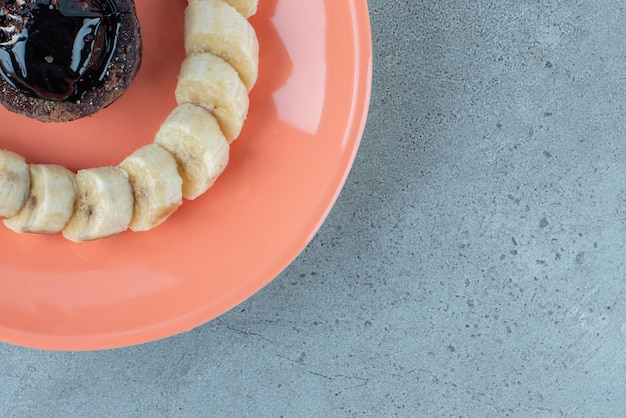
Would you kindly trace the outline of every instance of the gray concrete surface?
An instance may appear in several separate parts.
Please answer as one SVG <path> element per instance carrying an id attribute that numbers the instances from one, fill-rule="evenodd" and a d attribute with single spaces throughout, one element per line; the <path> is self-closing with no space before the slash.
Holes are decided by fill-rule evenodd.
<path id="1" fill-rule="evenodd" d="M 426 417 L 614 417 L 626 411 L 626 130 L 624 126 L 626 82 L 626 9 L 621 1 L 460 1 L 370 0 L 375 62 L 371 113 L 357 160 L 339 200 L 314 241 L 288 269 L 262 291 L 226 315 L 187 334 L 132 348 L 92 353 L 51 353 L 0 344 L 0 409 L 3 417 L 93 416 L 148 417 L 244 416 L 291 417 L 421 416 Z"/>

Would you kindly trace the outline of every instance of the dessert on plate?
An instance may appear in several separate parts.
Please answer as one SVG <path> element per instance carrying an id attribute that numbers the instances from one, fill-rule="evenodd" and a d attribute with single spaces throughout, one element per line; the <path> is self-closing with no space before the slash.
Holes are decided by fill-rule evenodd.
<path id="1" fill-rule="evenodd" d="M 0 5 L 0 89 L 0 103 L 10 110 L 44 122 L 66 122 L 90 115 L 109 105 L 122 95 L 130 85 L 138 70 L 141 60 L 141 33 L 135 10 L 134 0 L 1 0 Z"/>
<path id="2" fill-rule="evenodd" d="M 46 164 L 30 164 L 22 157 L 8 150 L 0 150 L 0 217 L 8 228 L 19 233 L 52 234 L 57 233 L 74 242 L 102 239 L 127 230 L 145 231 L 162 224 L 186 199 L 193 200 L 208 190 L 228 164 L 230 145 L 240 134 L 249 108 L 248 94 L 257 81 L 259 45 L 255 30 L 247 19 L 257 11 L 258 0 L 188 0 L 184 18 L 186 58 L 182 64 L 175 93 L 177 105 L 159 128 L 153 142 L 140 148 L 115 166 L 82 169 L 75 173 L 63 167 Z M 69 121 L 95 112 L 111 103 L 121 95 L 136 73 L 140 62 L 141 38 L 132 0 L 0 0 L 0 90 L 11 89 L 13 97 L 0 100 L 9 109 L 42 121 L 51 122 Z M 34 42 L 45 29 L 45 40 L 54 39 L 54 49 L 47 43 Z"/>

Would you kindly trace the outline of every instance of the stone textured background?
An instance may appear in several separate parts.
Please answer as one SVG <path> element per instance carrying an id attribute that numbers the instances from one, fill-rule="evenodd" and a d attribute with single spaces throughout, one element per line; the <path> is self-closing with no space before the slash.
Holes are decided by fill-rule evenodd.
<path id="1" fill-rule="evenodd" d="M 626 12 L 623 1 L 369 0 L 375 63 L 371 110 L 362 145 L 342 194 L 316 238 L 293 264 L 261 292 L 223 316 L 188 333 L 138 347 L 90 353 L 53 353 L 0 344 L 0 404 L 3 417 L 104 416 L 194 417 L 198 416 L 339 417 L 374 416 L 526 417 L 619 416 L 626 408 L 626 194 L 626 131 L 624 127 L 626 79 Z"/>

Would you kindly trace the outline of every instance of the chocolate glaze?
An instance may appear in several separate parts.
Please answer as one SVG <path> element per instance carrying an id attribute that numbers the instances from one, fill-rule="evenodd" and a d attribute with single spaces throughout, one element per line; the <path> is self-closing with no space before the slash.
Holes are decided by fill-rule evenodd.
<path id="1" fill-rule="evenodd" d="M 106 74 L 109 63 L 115 50 L 120 23 L 119 15 L 114 1 L 108 0 L 0 0 L 0 39 L 0 73 L 10 85 L 27 95 L 55 101 L 68 101 L 76 103 L 89 91 L 101 83 Z"/>

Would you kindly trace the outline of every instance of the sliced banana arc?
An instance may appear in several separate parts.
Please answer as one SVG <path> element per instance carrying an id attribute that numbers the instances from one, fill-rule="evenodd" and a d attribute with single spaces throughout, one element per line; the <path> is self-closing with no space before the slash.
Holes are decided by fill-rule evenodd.
<path id="1" fill-rule="evenodd" d="M 62 231 L 63 236 L 72 241 L 89 241 L 108 237 L 127 230 L 133 216 L 134 198 L 133 191 L 126 172 L 120 168 L 111 166 L 80 170 L 76 173 L 76 181 L 78 188 L 78 192 L 72 217 Z"/>
<path id="2" fill-rule="evenodd" d="M 25 203 L 28 197 L 30 188 L 30 180 L 29 167 L 22 156 L 7 150 L 0 150 L 0 219 L 12 217 L 16 215 Z"/>
<path id="3" fill-rule="evenodd" d="M 259 45 L 255 30 L 246 19 L 257 12 L 258 0 L 189 0 L 185 15 L 185 43 L 186 57 L 182 64 L 175 93 L 178 105 L 161 125 L 152 143 L 138 149 L 118 165 L 80 170 L 76 174 L 60 166 L 27 164 L 23 157 L 9 151 L 0 151 L 0 217 L 8 228 L 21 233 L 49 234 L 59 232 L 67 239 L 76 242 L 102 239 L 127 230 L 144 231 L 160 225 L 182 204 L 183 197 L 192 200 L 206 192 L 223 172 L 229 161 L 230 143 L 240 135 L 249 107 L 248 94 L 257 81 Z"/>
<path id="4" fill-rule="evenodd" d="M 183 183 L 182 191 L 185 198 L 192 200 L 206 192 L 212 185 L 228 164 L 230 148 L 228 142 L 224 136 L 215 117 L 205 109 L 192 104 L 182 104 L 175 108 L 162 125 L 156 135 L 155 142 L 172 154 L 177 162 Z"/>
<path id="5" fill-rule="evenodd" d="M 182 203 L 182 180 L 178 172 L 177 164 L 173 156 L 167 151 L 156 144 L 149 144 L 137 150 L 118 165 L 127 173 L 134 195 L 134 206 L 133 213 L 129 228 L 134 231 L 146 231 L 159 225 L 175 212 Z"/>
<path id="6" fill-rule="evenodd" d="M 190 3 L 185 12 L 185 48 L 187 55 L 208 52 L 218 56 L 224 60 L 236 70 L 249 92 L 256 82 L 258 75 L 258 62 L 259 46 L 255 31 L 251 24 L 232 6 L 220 0 L 197 0 Z"/>
<path id="7" fill-rule="evenodd" d="M 190 103 L 198 105 L 212 112 L 217 119 L 221 129 L 229 143 L 236 139 L 240 133 L 247 115 L 249 104 L 248 92 L 235 69 L 222 59 L 210 53 L 189 54 L 182 64 L 178 82 L 175 92 L 177 104 Z"/>
<path id="8" fill-rule="evenodd" d="M 76 191 L 75 176 L 73 172 L 59 165 L 37 165 L 29 165 L 30 179 L 30 193 L 25 203 L 16 215 L 3 221 L 8 228 L 19 233 L 46 234 L 52 234 L 60 232 L 66 225 L 73 213 Z"/>

